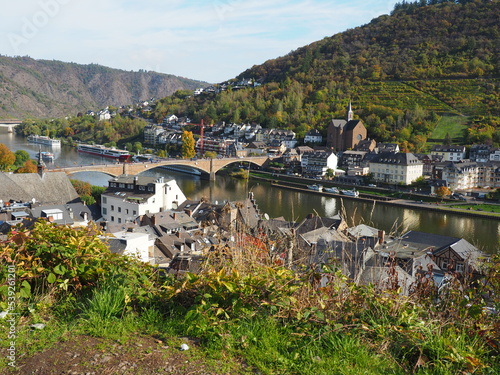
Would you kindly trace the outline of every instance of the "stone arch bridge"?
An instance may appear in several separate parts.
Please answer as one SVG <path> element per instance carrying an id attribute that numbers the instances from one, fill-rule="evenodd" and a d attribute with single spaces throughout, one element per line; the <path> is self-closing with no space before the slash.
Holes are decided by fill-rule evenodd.
<path id="1" fill-rule="evenodd" d="M 163 166 L 188 166 L 209 174 L 211 180 L 215 180 L 215 174 L 221 169 L 230 164 L 237 163 L 251 163 L 262 167 L 269 159 L 268 157 L 248 157 L 246 158 L 225 158 L 188 160 L 186 159 L 169 159 L 153 163 L 149 162 L 137 163 L 116 163 L 93 165 L 85 165 L 72 167 L 58 168 L 48 170 L 48 172 L 55 171 L 63 171 L 69 175 L 79 172 L 86 172 L 91 171 L 104 173 L 114 177 L 123 174 L 135 175 L 147 170 Z"/>

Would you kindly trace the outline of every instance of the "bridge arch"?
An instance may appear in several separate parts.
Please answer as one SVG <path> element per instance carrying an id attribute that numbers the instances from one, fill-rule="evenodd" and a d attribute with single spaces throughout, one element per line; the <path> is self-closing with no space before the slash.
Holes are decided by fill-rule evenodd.
<path id="1" fill-rule="evenodd" d="M 177 165 L 188 166 L 209 174 L 211 180 L 215 180 L 215 173 L 229 164 L 238 163 L 249 162 L 256 165 L 261 166 L 269 159 L 266 157 L 254 157 L 250 158 L 227 158 L 186 160 L 178 159 L 169 159 L 154 163 L 150 162 L 136 163 L 116 163 L 96 165 L 92 165 L 73 167 L 54 169 L 50 171 L 63 171 L 68 174 L 72 174 L 78 172 L 88 172 L 93 171 L 102 172 L 114 177 L 123 174 L 135 175 L 154 168 L 171 165 L 173 166 Z"/>

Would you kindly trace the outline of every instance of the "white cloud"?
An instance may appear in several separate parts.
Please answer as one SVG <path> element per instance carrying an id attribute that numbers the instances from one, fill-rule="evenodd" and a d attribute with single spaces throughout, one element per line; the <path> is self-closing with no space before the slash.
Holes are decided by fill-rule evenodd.
<path id="1" fill-rule="evenodd" d="M 0 50 L 7 55 L 29 55 L 35 58 L 56 59 L 81 63 L 95 63 L 128 70 L 149 69 L 214 82 L 218 82 L 235 76 L 251 66 L 282 55 L 309 43 L 370 21 L 373 17 L 390 11 L 396 1 L 381 0 L 353 1 L 297 0 L 293 1 L 275 0 L 193 0 L 189 2 L 178 0 L 141 2 L 137 0 L 120 1 L 116 0 L 101 1 L 93 0 L 82 1 L 72 0 L 24 0 L 22 4 L 11 2 L 4 6 L 0 19 L 0 32 L 6 36 L 0 39 Z"/>

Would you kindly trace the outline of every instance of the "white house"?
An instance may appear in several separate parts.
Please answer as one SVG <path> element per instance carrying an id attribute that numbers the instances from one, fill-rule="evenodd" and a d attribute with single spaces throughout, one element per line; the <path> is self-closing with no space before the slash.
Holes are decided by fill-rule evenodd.
<path id="1" fill-rule="evenodd" d="M 301 161 L 302 168 L 304 173 L 312 175 L 320 176 L 324 176 L 327 172 L 328 168 L 334 171 L 337 169 L 338 159 L 337 155 L 331 151 L 318 151 L 314 152 L 310 152 L 303 154 Z"/>
<path id="2" fill-rule="evenodd" d="M 369 164 L 370 173 L 372 173 L 375 181 L 393 184 L 401 184 L 408 185 L 423 175 L 423 164 L 416 156 L 411 153 L 405 153 L 385 152 L 378 155 L 371 160 Z"/>
<path id="3" fill-rule="evenodd" d="M 323 138 L 320 132 L 316 129 L 313 129 L 306 133 L 306 134 L 304 138 L 304 142 L 307 143 L 321 143 L 323 142 Z"/>
<path id="4" fill-rule="evenodd" d="M 146 233 L 123 231 L 112 233 L 110 238 L 107 239 L 111 252 L 135 258 L 146 263 L 154 263 L 154 238 L 152 238 Z"/>
<path id="5" fill-rule="evenodd" d="M 108 183 L 108 187 L 101 197 L 102 216 L 104 220 L 114 223 L 123 223 L 135 221 L 137 217 L 150 213 L 155 213 L 176 208 L 186 200 L 186 198 L 174 179 L 166 180 L 162 177 L 158 178 L 152 177 L 122 175 L 111 179 Z"/>
<path id="6" fill-rule="evenodd" d="M 465 146 L 453 145 L 434 145 L 431 150 L 431 156 L 441 156 L 443 161 L 460 161 L 466 158 L 466 150 Z"/>

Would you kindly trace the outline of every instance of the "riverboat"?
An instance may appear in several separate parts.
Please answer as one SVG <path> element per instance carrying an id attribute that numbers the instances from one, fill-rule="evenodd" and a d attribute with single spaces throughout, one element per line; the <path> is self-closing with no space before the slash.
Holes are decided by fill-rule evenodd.
<path id="1" fill-rule="evenodd" d="M 199 176 L 201 175 L 201 171 L 195 168 L 185 166 L 167 165 L 165 166 L 161 166 L 162 169 L 174 171 L 189 174 Z"/>
<path id="2" fill-rule="evenodd" d="M 36 157 L 39 158 L 41 154 L 42 160 L 46 161 L 50 161 L 50 162 L 54 161 L 54 154 L 49 152 L 44 151 L 40 151 L 42 152 L 37 153 Z"/>
<path id="3" fill-rule="evenodd" d="M 322 192 L 321 191 L 323 190 L 323 186 L 318 184 L 315 184 L 311 185 L 307 185 L 307 188 L 311 190 L 318 191 Z"/>
<path id="4" fill-rule="evenodd" d="M 359 192 L 353 189 L 354 190 L 341 190 L 341 193 L 347 196 L 356 197 L 360 196 L 359 195 Z"/>
<path id="5" fill-rule="evenodd" d="M 337 188 L 333 187 L 328 187 L 324 188 L 324 190 L 325 192 L 338 194 L 339 192 L 339 190 Z"/>
<path id="6" fill-rule="evenodd" d="M 129 160 L 130 156 L 129 151 L 106 147 L 102 145 L 97 145 L 79 144 L 77 147 L 77 151 L 79 152 L 115 159 L 121 162 L 125 162 Z"/>
<path id="7" fill-rule="evenodd" d="M 33 135 L 29 135 L 27 138 L 28 142 L 39 144 L 41 144 L 51 146 L 59 146 L 61 145 L 61 141 L 57 139 L 53 139 L 46 136 Z"/>

